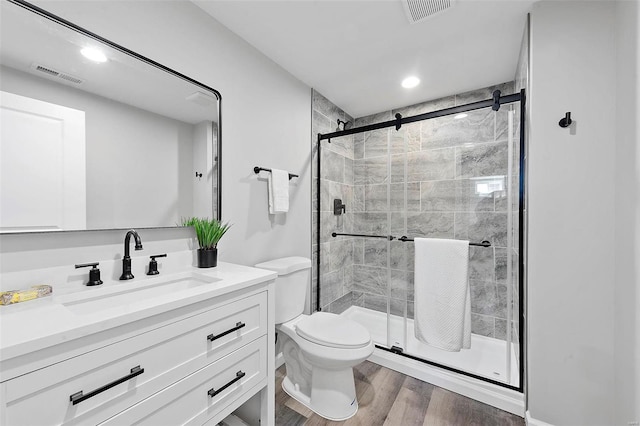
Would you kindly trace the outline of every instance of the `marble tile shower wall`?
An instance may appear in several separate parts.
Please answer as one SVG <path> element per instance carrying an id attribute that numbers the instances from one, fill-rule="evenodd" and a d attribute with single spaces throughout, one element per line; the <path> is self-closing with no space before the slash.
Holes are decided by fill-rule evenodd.
<path id="1" fill-rule="evenodd" d="M 514 82 L 500 85 L 360 118 L 355 120 L 319 93 L 313 92 L 312 144 L 314 148 L 313 171 L 314 175 L 313 278 L 312 311 L 316 306 L 316 256 L 320 250 L 321 290 L 321 310 L 339 313 L 353 305 L 386 312 L 388 301 L 392 314 L 413 318 L 413 274 L 414 252 L 412 243 L 345 237 L 331 238 L 331 232 L 344 232 L 453 238 L 492 241 L 493 248 L 470 247 L 470 281 L 472 292 L 472 324 L 474 333 L 504 339 L 508 325 L 507 294 L 507 201 L 505 191 L 500 190 L 487 194 L 476 194 L 478 178 L 507 175 L 508 139 L 508 111 L 516 108 L 504 107 L 496 114 L 489 109 L 470 113 L 464 120 L 447 117 L 406 125 L 399 131 L 387 129 L 322 142 L 321 202 L 321 238 L 318 246 L 316 234 L 316 154 L 317 134 L 337 130 L 337 119 L 349 121 L 358 126 L 391 119 L 397 113 L 409 116 L 489 98 L 496 88 L 507 94 L 515 92 Z M 514 196 L 512 271 L 512 322 L 517 340 L 518 263 L 517 242 L 518 235 L 517 196 Z M 347 213 L 337 217 L 332 211 L 334 198 L 341 198 L 347 207 Z M 517 183 L 519 150 L 517 142 L 513 147 L 513 184 Z M 517 141 L 519 111 L 515 110 L 514 133 Z"/>
<path id="2" fill-rule="evenodd" d="M 352 127 L 355 120 L 315 90 L 312 94 L 312 111 L 313 187 L 312 191 L 313 209 L 313 246 L 311 311 L 316 311 L 317 271 L 316 267 L 318 250 L 320 254 L 320 273 L 321 285 L 320 306 L 323 311 L 340 313 L 351 305 L 351 290 L 353 279 L 353 239 L 346 237 L 331 237 L 331 232 L 353 232 L 353 168 L 354 148 L 352 135 L 321 142 L 321 189 L 320 206 L 317 205 L 317 134 L 336 131 L 338 126 L 337 120 L 348 121 Z M 346 213 L 338 216 L 333 214 L 333 201 L 337 198 L 342 199 L 346 207 Z M 317 216 L 318 208 L 320 209 L 321 219 L 320 244 L 317 238 Z"/>
<path id="3" fill-rule="evenodd" d="M 487 193 L 478 193 L 479 184 L 504 181 L 508 172 L 508 113 L 513 108 L 504 106 L 497 113 L 489 109 L 471 112 L 464 118 L 444 117 L 406 125 L 399 130 L 387 129 L 353 135 L 352 229 L 354 233 L 465 239 L 472 241 L 490 240 L 492 248 L 470 247 L 470 277 L 472 305 L 472 328 L 474 333 L 505 340 L 507 327 L 507 205 L 506 191 L 500 189 Z M 351 290 L 351 301 L 353 305 L 386 312 L 388 299 L 391 314 L 413 318 L 413 275 L 414 252 L 413 243 L 357 238 L 352 241 L 353 283 L 343 287 Z M 498 88 L 504 94 L 514 93 L 514 82 L 504 84 L 356 119 L 356 127 L 393 118 L 397 112 L 405 117 L 490 98 L 493 91 Z"/>

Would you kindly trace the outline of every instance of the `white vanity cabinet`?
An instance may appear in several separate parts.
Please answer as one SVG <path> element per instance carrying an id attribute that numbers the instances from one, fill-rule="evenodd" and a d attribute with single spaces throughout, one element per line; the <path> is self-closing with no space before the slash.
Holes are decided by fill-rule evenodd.
<path id="1" fill-rule="evenodd" d="M 4 364 L 0 394 L 2 401 L 0 424 L 9 426 L 18 425 L 130 425 L 134 424 L 167 425 L 217 423 L 257 393 L 261 401 L 261 412 L 255 415 L 264 426 L 274 424 L 274 365 L 273 289 L 272 279 L 263 282 L 208 298 L 137 321 L 112 328 L 105 324 L 106 330 L 23 355 L 28 371 L 21 371 L 19 358 Z"/>

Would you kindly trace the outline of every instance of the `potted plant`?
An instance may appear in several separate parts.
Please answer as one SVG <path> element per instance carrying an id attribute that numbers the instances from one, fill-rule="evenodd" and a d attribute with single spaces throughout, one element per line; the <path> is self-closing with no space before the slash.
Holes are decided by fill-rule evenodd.
<path id="1" fill-rule="evenodd" d="M 217 267 L 217 244 L 230 227 L 229 223 L 223 223 L 218 220 L 214 219 L 192 217 L 187 219 L 182 219 L 182 226 L 192 226 L 195 231 L 199 245 L 197 266 L 201 268 Z"/>

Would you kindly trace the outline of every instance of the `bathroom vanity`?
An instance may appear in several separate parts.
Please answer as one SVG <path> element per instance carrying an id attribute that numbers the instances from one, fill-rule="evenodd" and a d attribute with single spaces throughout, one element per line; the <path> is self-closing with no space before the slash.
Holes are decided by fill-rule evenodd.
<path id="1" fill-rule="evenodd" d="M 134 424 L 173 425 L 183 424 L 214 425 L 251 399 L 260 408 L 253 418 L 244 420 L 254 424 L 272 425 L 274 417 L 274 297 L 273 284 L 276 274 L 268 271 L 220 262 L 219 267 L 208 269 L 191 268 L 176 273 L 121 282 L 106 282 L 102 285 L 59 296 L 55 294 L 44 298 L 0 308 L 0 425 L 81 424 L 130 425 Z"/>
<path id="2" fill-rule="evenodd" d="M 54 287 L 54 295 L 0 308 L 0 425 L 81 424 L 150 425 L 215 424 L 237 409 L 250 424 L 272 425 L 274 417 L 274 361 L 273 272 L 224 263 L 210 269 L 194 268 L 192 235 L 187 229 L 171 229 L 185 217 L 221 218 L 221 93 L 213 88 L 23 0 L 10 0 L 0 3 L 2 45 L 0 49 L 0 111 L 3 123 L 0 239 L 4 248 L 0 254 L 0 290 L 24 289 L 41 282 Z M 130 259 L 129 238 L 134 234 L 137 251 L 143 247 L 132 226 L 145 231 L 145 251 Z M 159 275 L 146 275 L 145 257 L 164 257 Z M 86 269 L 74 273 L 73 267 L 99 265 L 103 273 L 92 269 L 93 279 L 87 280 Z M 126 231 L 124 255 L 120 252 L 122 233 Z"/>
<path id="3" fill-rule="evenodd" d="M 221 218 L 221 94 L 213 88 L 23 0 L 1 1 L 0 108 L 3 123 L 0 240 L 0 290 L 26 289 L 35 284 L 53 285 L 54 293 L 41 299 L 0 307 L 0 425 L 133 425 L 215 424 L 234 411 L 250 424 L 274 424 L 274 272 L 225 263 L 210 269 L 193 268 L 193 231 L 174 227 L 184 217 Z M 145 233 L 145 251 L 129 258 L 129 236 L 136 237 L 136 251 L 143 247 L 133 226 Z M 147 275 L 146 257 L 163 257 L 159 275 Z M 87 270 L 74 268 L 99 264 L 102 271 L 87 281 Z M 126 233 L 125 250 L 121 253 L 122 234 Z"/>

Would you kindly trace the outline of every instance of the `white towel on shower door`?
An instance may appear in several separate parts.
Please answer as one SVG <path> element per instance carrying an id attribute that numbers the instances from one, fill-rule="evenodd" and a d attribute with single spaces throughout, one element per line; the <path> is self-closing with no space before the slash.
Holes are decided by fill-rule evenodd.
<path id="1" fill-rule="evenodd" d="M 460 240 L 415 238 L 415 267 L 414 312 L 415 338 L 432 346 L 449 351 L 457 351 L 470 348 L 471 342 L 471 317 L 470 292 L 468 280 L 469 242 Z"/>
<path id="2" fill-rule="evenodd" d="M 268 177 L 268 189 L 269 211 L 270 214 L 286 213 L 289 209 L 289 172 L 277 169 L 272 169 L 272 170 Z"/>

